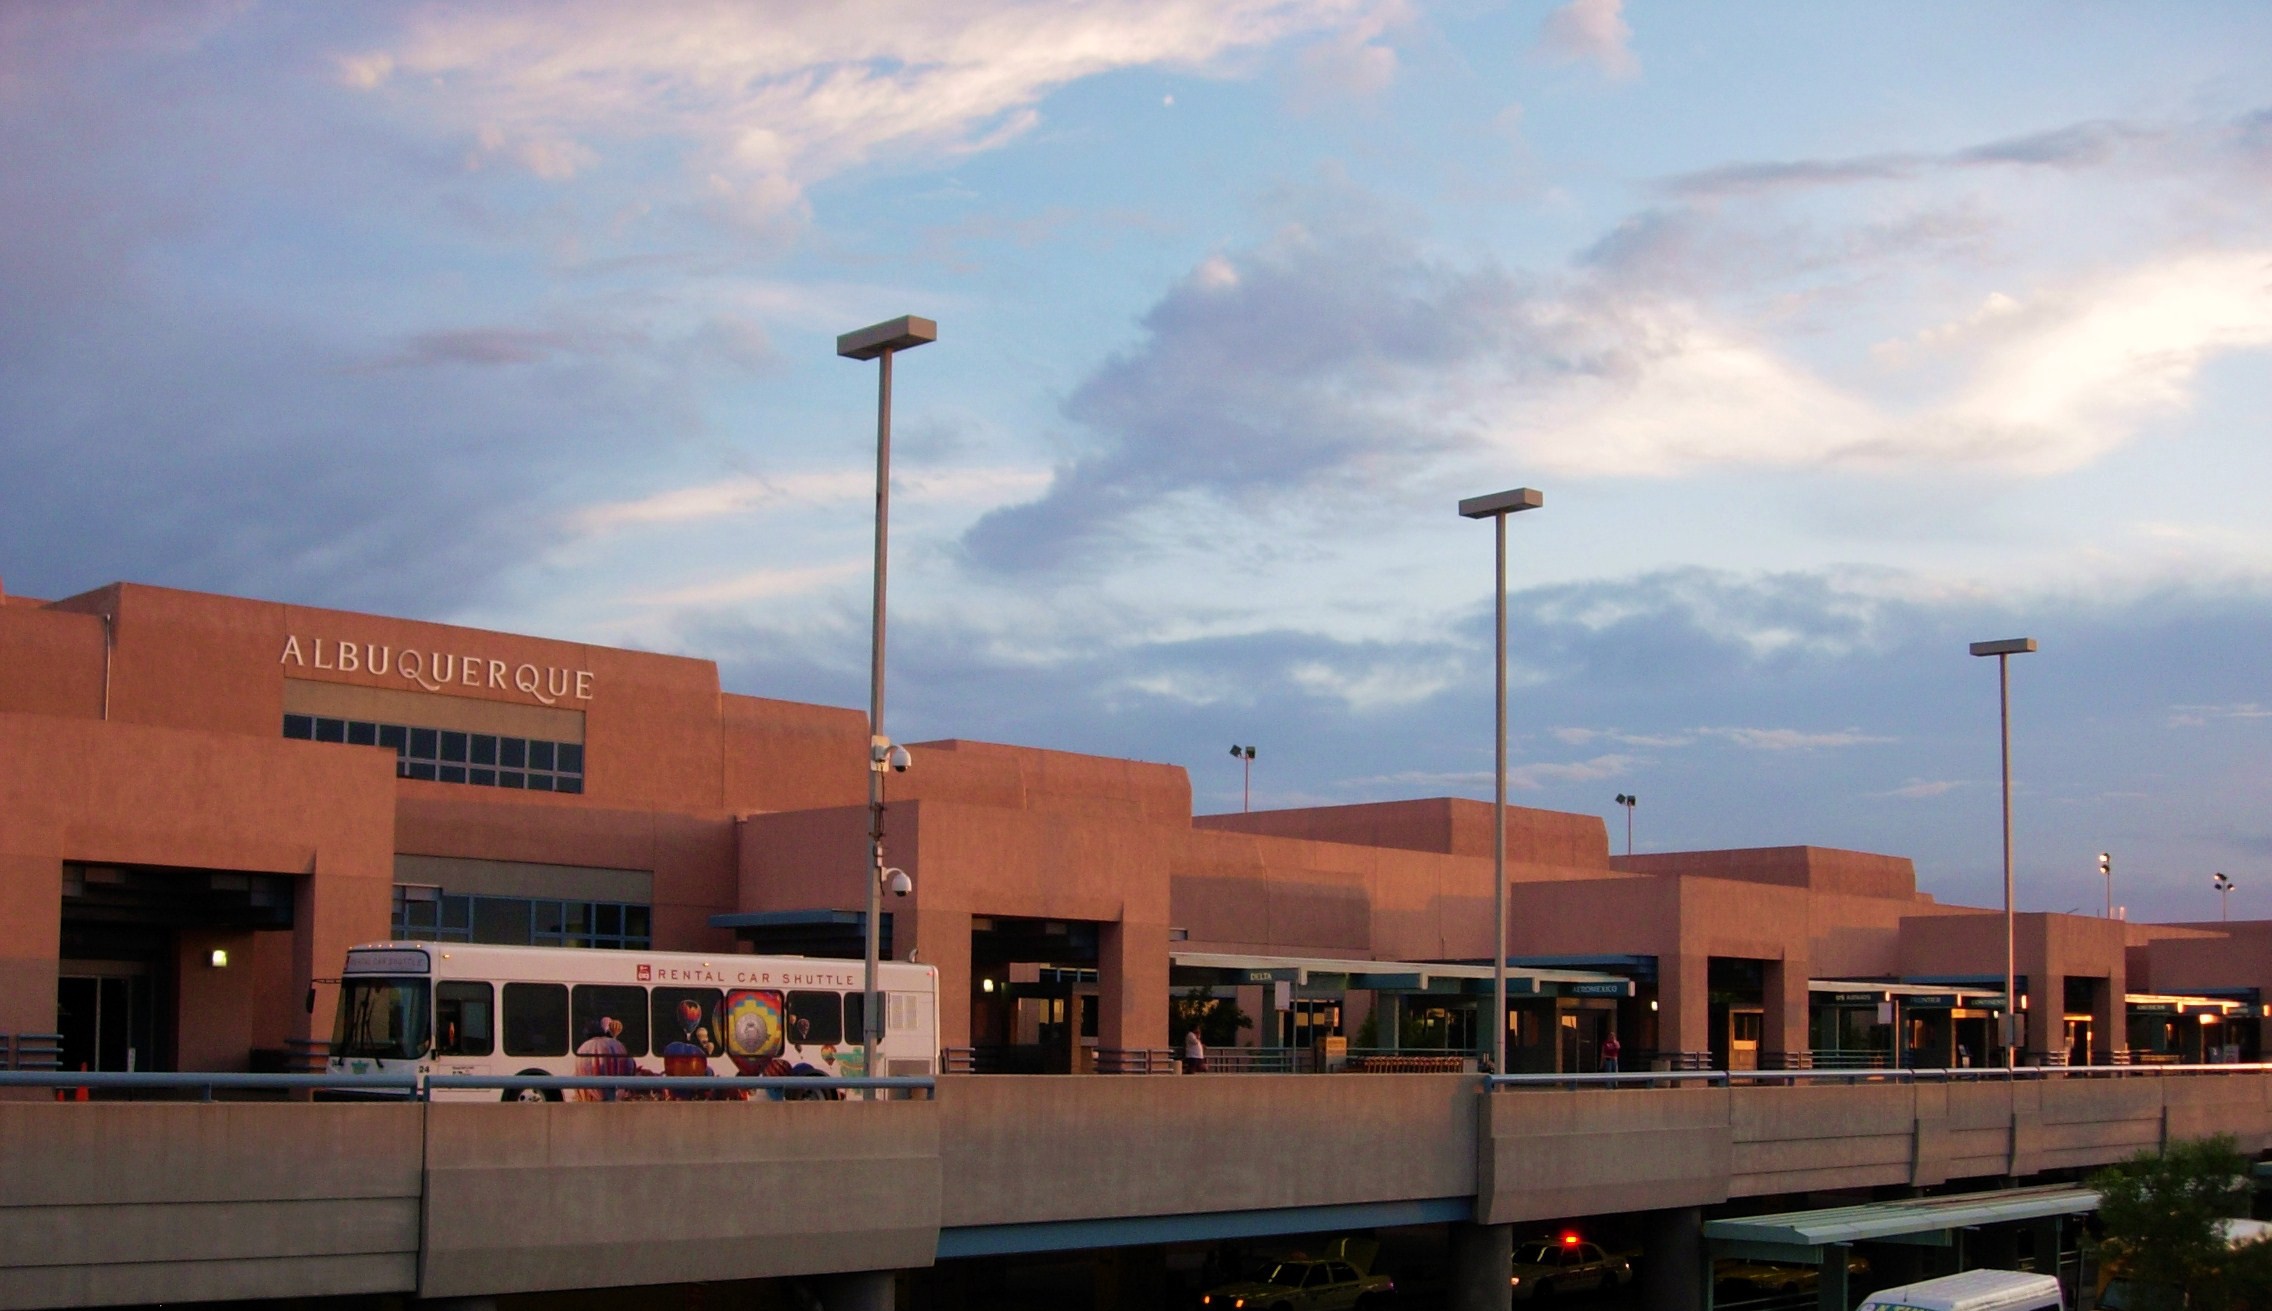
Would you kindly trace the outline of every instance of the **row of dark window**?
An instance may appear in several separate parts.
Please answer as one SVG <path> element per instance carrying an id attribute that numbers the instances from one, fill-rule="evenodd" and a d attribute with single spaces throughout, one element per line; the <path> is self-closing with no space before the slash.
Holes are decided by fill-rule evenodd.
<path id="1" fill-rule="evenodd" d="M 398 886 L 394 888 L 393 935 L 396 940 L 583 947 L 617 949 L 645 949 L 651 946 L 651 908 L 642 904 L 595 901 L 441 894 L 424 888 Z"/>
<path id="2" fill-rule="evenodd" d="M 501 1034 L 507 1056 L 564 1056 L 603 1034 L 620 1043 L 626 1056 L 694 1054 L 715 1058 L 725 1052 L 724 992 L 714 989 L 599 985 L 504 983 Z M 485 1056 L 493 1054 L 500 1027 L 494 1021 L 492 984 L 475 981 L 443 981 L 436 987 L 436 1055 Z M 799 1046 L 839 1043 L 860 1030 L 864 996 L 816 990 L 786 992 L 786 1031 Z"/>
<path id="3" fill-rule="evenodd" d="M 584 777 L 583 744 L 287 713 L 283 718 L 284 738 L 389 748 L 396 752 L 398 777 L 529 790 L 582 793 Z"/>

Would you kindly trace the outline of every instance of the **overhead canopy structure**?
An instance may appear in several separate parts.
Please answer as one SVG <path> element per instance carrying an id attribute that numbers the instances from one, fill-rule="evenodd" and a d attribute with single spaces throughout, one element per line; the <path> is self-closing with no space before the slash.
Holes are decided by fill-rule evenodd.
<path id="1" fill-rule="evenodd" d="M 1905 1008 L 1926 1009 L 1972 1009 L 2001 1010 L 2005 1004 L 2001 984 L 1986 988 L 1954 983 L 1898 983 L 1885 981 L 1817 979 L 1810 981 L 1809 988 L 1817 1001 L 1827 994 L 1837 1002 L 1851 1004 L 1871 1004 L 1894 1002 Z"/>
<path id="2" fill-rule="evenodd" d="M 1299 986 L 1329 986 L 1378 991 L 1460 994 L 1490 990 L 1494 971 L 1487 965 L 1172 951 L 1171 978 L 1178 986 L 1260 984 L 1284 981 Z M 1510 965 L 1508 976 L 1509 995 L 1631 997 L 1633 982 L 1625 976 L 1596 971 Z"/>
<path id="3" fill-rule="evenodd" d="M 1933 1247 L 1953 1247 L 1956 1232 L 1982 1225 L 2034 1222 L 2052 1227 L 2044 1242 L 2057 1251 L 2057 1226 L 2063 1218 L 2094 1212 L 2101 1198 L 2094 1189 L 2055 1185 L 1907 1199 L 1854 1206 L 1707 1221 L 1703 1226 L 1708 1271 L 1719 1258 L 1811 1265 L 1819 1268 L 1819 1304 L 1842 1311 L 1852 1304 L 1848 1296 L 1848 1247 L 1857 1242 L 1897 1243 Z M 1712 1307 L 1711 1279 L 1706 1279 L 1703 1302 L 1707 1311 Z"/>

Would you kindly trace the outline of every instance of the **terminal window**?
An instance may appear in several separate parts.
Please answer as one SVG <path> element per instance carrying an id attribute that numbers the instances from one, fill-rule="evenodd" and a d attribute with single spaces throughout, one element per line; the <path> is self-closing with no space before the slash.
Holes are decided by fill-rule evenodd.
<path id="1" fill-rule="evenodd" d="M 466 942 L 643 950 L 651 947 L 651 908 L 646 905 L 616 902 L 446 894 L 433 889 L 396 886 L 393 892 L 393 937 L 400 941 Z"/>
<path id="2" fill-rule="evenodd" d="M 583 744 L 288 713 L 283 716 L 284 738 L 390 748 L 396 752 L 398 777 L 473 785 L 581 794 L 584 789 L 584 751 Z"/>

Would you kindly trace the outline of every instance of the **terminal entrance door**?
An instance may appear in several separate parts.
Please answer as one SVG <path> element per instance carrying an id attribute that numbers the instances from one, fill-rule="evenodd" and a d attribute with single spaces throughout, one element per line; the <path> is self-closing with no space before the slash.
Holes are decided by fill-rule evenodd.
<path id="1" fill-rule="evenodd" d="M 278 930 L 292 927 L 294 880 L 285 876 L 226 871 L 138 866 L 108 866 L 67 862 L 62 869 L 57 1029 L 64 1071 L 144 1071 L 177 1069 L 183 1048 L 213 1055 L 209 1025 L 230 1024 L 240 1032 L 249 1027 L 242 1016 L 218 1017 L 184 1009 L 180 961 L 184 933 L 206 930 Z M 219 1058 L 250 1063 L 250 1048 Z"/>
<path id="2" fill-rule="evenodd" d="M 62 961 L 59 968 L 57 1032 L 60 1036 L 62 1069 L 69 1071 L 130 1071 L 158 1069 L 156 988 L 152 969 L 146 963 L 111 961 Z"/>

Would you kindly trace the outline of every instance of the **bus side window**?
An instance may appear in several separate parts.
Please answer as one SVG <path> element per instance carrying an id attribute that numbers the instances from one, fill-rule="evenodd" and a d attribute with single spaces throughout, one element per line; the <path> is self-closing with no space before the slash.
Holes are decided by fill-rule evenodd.
<path id="1" fill-rule="evenodd" d="M 561 1056 L 568 1054 L 569 1006 L 568 988 L 564 985 L 550 984 L 507 983 L 503 989 L 505 1051 L 512 1056 Z"/>
<path id="2" fill-rule="evenodd" d="M 843 1039 L 842 1014 L 842 995 L 833 991 L 793 991 L 788 994 L 788 1041 L 794 1045 L 811 1046 L 839 1043 Z"/>
<path id="3" fill-rule="evenodd" d="M 632 1058 L 648 1054 L 648 998 L 646 989 L 635 985 L 578 985 L 573 989 L 572 1036 L 579 1044 L 593 1035 L 594 1026 L 601 1021 L 611 1020 L 621 1027 L 614 1034 Z"/>
<path id="4" fill-rule="evenodd" d="M 864 993 L 854 992 L 843 995 L 844 1032 L 846 1042 L 857 1044 L 865 1040 L 863 1021 L 865 1001 Z M 896 1005 L 894 998 L 902 994 L 879 992 L 884 1017 L 883 1034 L 888 1035 L 892 1030 L 891 1017 Z"/>
<path id="5" fill-rule="evenodd" d="M 724 1051 L 723 992 L 717 989 L 656 987 L 651 992 L 652 1035 L 657 1053 L 673 1042 L 689 1042 L 701 1048 L 706 1056 L 718 1056 Z"/>
<path id="6" fill-rule="evenodd" d="M 436 999 L 436 1054 L 450 1056 L 488 1056 L 494 1051 L 493 1006 L 493 988 L 488 982 L 444 981 L 438 984 Z"/>

